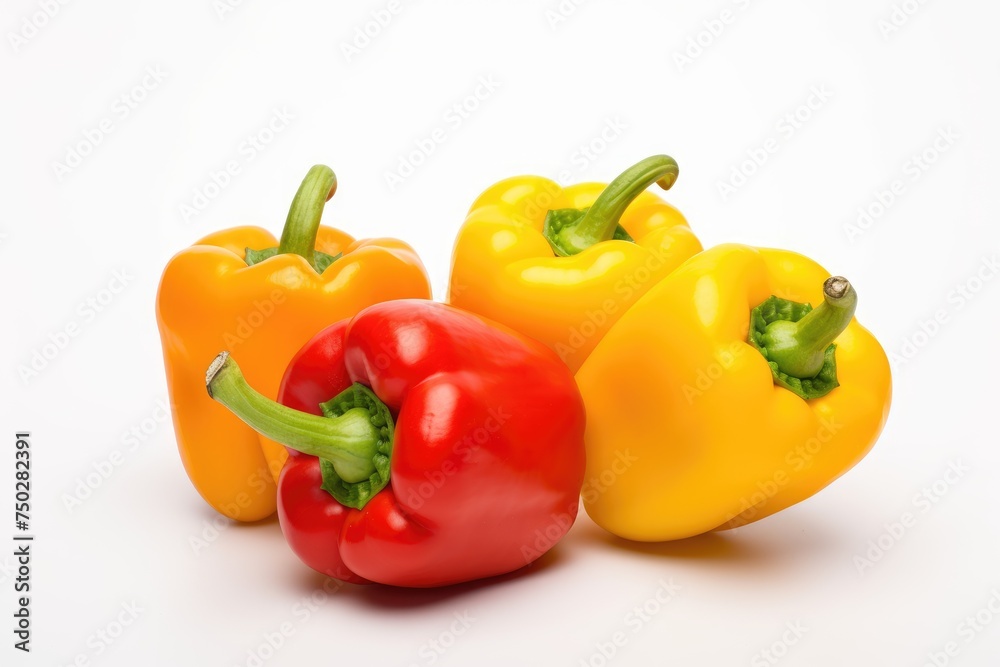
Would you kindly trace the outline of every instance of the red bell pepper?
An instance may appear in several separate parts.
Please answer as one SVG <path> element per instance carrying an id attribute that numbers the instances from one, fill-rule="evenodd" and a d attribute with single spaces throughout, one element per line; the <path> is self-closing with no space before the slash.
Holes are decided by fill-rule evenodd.
<path id="1" fill-rule="evenodd" d="M 287 368 L 276 404 L 250 388 L 227 353 L 220 354 L 207 373 L 208 392 L 256 430 L 292 449 L 279 481 L 278 508 L 281 527 L 292 549 L 309 566 L 339 580 L 413 587 L 439 586 L 507 573 L 534 561 L 563 537 L 575 520 L 585 467 L 583 404 L 571 372 L 546 346 L 487 320 L 446 305 L 423 300 L 401 300 L 377 304 L 320 332 L 300 350 Z"/>

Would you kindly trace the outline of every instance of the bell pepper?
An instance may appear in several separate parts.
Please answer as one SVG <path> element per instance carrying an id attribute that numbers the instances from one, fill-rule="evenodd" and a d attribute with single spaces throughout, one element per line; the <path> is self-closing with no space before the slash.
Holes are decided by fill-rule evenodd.
<path id="1" fill-rule="evenodd" d="M 657 282 L 702 248 L 679 211 L 645 189 L 655 183 L 668 190 L 677 178 L 678 168 L 674 159 L 661 154 L 640 161 L 609 184 L 585 183 L 564 188 L 545 178 L 533 176 L 512 177 L 488 188 L 473 204 L 454 246 L 448 299 L 450 304 L 481 314 L 545 343 L 575 372 L 614 323 Z"/>
<path id="2" fill-rule="evenodd" d="M 814 261 L 792 252 L 725 244 L 699 254 L 660 283 L 618 321 L 579 370 L 577 378 L 588 412 L 587 441 L 588 468 L 582 499 L 592 520 L 617 536 L 643 541 L 672 540 L 751 523 L 810 497 L 859 462 L 872 447 L 887 418 L 891 395 L 890 365 L 879 342 L 853 318 L 858 295 L 846 279 L 834 277 Z"/>
<path id="3" fill-rule="evenodd" d="M 318 333 L 290 362 L 276 403 L 251 389 L 230 355 L 222 353 L 206 374 L 209 394 L 259 432 L 291 448 L 278 486 L 279 520 L 290 547 L 309 567 L 343 581 L 414 587 L 439 586 L 506 573 L 527 565 L 554 546 L 570 528 L 577 516 L 584 465 L 584 411 L 573 376 L 551 351 L 533 340 L 465 312 L 431 301 L 405 300 L 375 305 Z"/>
<path id="4" fill-rule="evenodd" d="M 405 297 L 429 298 L 429 283 L 420 260 L 408 245 L 392 239 L 355 240 L 348 234 L 319 224 L 324 206 L 336 189 L 336 178 L 329 168 L 318 164 L 309 171 L 292 203 L 280 242 L 262 228 L 245 226 L 211 234 L 174 256 L 165 267 L 159 287 L 156 308 L 176 437 L 184 467 L 198 492 L 214 509 L 233 519 L 252 522 L 273 514 L 276 508 L 276 480 L 287 454 L 285 448 L 262 438 L 203 393 L 204 369 L 221 348 L 230 348 L 248 359 L 245 372 L 258 388 L 274 397 L 287 362 L 307 340 L 330 321 L 351 316 L 373 303 Z"/>

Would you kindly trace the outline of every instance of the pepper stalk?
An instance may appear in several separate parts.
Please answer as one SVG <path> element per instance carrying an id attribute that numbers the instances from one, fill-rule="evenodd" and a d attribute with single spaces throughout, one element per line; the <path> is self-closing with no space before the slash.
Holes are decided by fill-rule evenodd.
<path id="1" fill-rule="evenodd" d="M 834 340 L 845 330 L 852 320 L 857 306 L 857 293 L 849 281 L 842 276 L 833 276 L 825 281 L 823 286 L 824 302 L 814 309 L 808 304 L 798 303 L 772 296 L 752 310 L 748 340 L 765 358 L 771 368 L 775 383 L 788 389 L 805 399 L 819 398 L 840 385 L 837 379 Z"/>
<path id="2" fill-rule="evenodd" d="M 250 387 L 237 364 L 227 352 L 222 352 L 213 360 L 206 373 L 206 386 L 209 396 L 226 407 L 255 431 L 296 451 L 320 458 L 324 482 L 322 487 L 343 505 L 360 509 L 388 483 L 394 425 L 388 408 L 365 386 L 357 383 L 329 401 L 319 404 L 324 416 L 313 415 L 279 404 Z"/>
<path id="3" fill-rule="evenodd" d="M 549 211 L 544 222 L 543 234 L 557 256 L 572 256 L 600 242 L 614 239 L 634 241 L 619 223 L 621 217 L 633 200 L 655 182 L 666 191 L 673 185 L 679 175 L 679 167 L 674 159 L 665 155 L 656 155 L 642 160 L 626 170 L 609 184 L 590 207 L 581 209 L 558 209 Z"/>
<path id="4" fill-rule="evenodd" d="M 305 176 L 291 204 L 278 247 L 257 250 L 245 248 L 245 261 L 250 266 L 279 254 L 297 254 L 303 257 L 318 273 L 322 273 L 327 267 L 342 256 L 342 254 L 332 255 L 315 250 L 315 243 L 326 202 L 332 198 L 337 188 L 337 179 L 332 169 L 324 165 L 314 165 Z"/>

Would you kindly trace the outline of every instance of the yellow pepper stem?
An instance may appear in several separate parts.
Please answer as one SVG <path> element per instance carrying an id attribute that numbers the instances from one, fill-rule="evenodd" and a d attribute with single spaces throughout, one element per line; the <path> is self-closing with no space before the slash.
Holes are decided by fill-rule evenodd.
<path id="1" fill-rule="evenodd" d="M 555 253 L 560 256 L 570 256 L 579 253 L 597 243 L 615 238 L 626 240 L 632 240 L 619 225 L 620 218 L 633 200 L 655 182 L 666 191 L 673 185 L 679 175 L 679 167 L 674 159 L 665 155 L 656 155 L 645 159 L 633 165 L 612 181 L 590 207 L 585 209 L 562 209 L 549 211 L 545 221 L 543 233 Z"/>
<path id="2" fill-rule="evenodd" d="M 823 368 L 827 349 L 848 325 L 853 317 L 857 303 L 857 294 L 850 282 L 843 277 L 834 276 L 824 282 L 824 302 L 797 321 L 777 320 L 767 325 L 762 342 L 769 360 L 776 363 L 780 371 L 792 377 L 803 379 L 816 377 Z"/>

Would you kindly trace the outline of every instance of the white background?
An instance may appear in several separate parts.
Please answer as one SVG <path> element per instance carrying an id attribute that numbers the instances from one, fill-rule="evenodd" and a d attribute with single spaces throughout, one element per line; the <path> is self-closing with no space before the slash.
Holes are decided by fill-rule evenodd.
<path id="1" fill-rule="evenodd" d="M 983 1 L 907 3 L 897 30 L 885 31 L 898 0 L 653 2 L 563 2 L 564 20 L 554 2 L 412 2 L 404 5 L 358 54 L 343 49 L 386 3 L 244 2 L 221 15 L 216 2 L 68 2 L 46 19 L 37 0 L 7 0 L 3 9 L 0 273 L 4 287 L 0 499 L 12 506 L 14 431 L 33 433 L 33 653 L 13 650 L 11 548 L 0 547 L 0 663 L 43 665 L 244 665 L 284 623 L 292 632 L 263 664 L 494 665 L 766 665 L 772 649 L 782 665 L 922 665 L 954 641 L 952 665 L 993 665 L 1000 654 L 1000 588 L 999 457 L 996 431 L 1000 284 L 987 263 L 1000 249 L 997 196 L 1000 50 L 994 45 L 1000 5 Z M 222 527 L 185 478 L 168 422 L 155 422 L 166 393 L 153 310 L 158 276 L 168 257 L 208 232 L 247 222 L 279 231 L 291 197 L 309 165 L 321 161 L 336 169 L 341 186 L 324 220 L 357 236 L 398 236 L 415 245 L 431 274 L 436 299 L 445 298 L 451 242 L 473 197 L 493 181 L 522 172 L 604 182 L 641 157 L 664 151 L 679 160 L 682 176 L 669 195 L 707 246 L 730 241 L 795 249 L 850 277 L 862 295 L 858 315 L 894 357 L 895 396 L 888 426 L 873 452 L 849 474 L 807 502 L 750 527 L 671 544 L 631 545 L 609 538 L 584 517 L 556 551 L 527 573 L 435 592 L 351 587 L 320 598 L 306 617 L 302 603 L 324 583 L 289 552 L 275 523 Z M 393 190 L 385 177 L 439 126 L 446 140 Z M 181 211 L 230 159 L 241 171 L 188 221 Z M 71 323 L 80 330 L 36 375 L 23 380 L 19 369 Z M 727 197 L 718 186 L 773 137 L 777 150 Z M 267 126 L 276 108 L 295 116 L 251 161 L 240 146 Z M 67 174 L 54 167 L 107 117 L 113 129 Z M 124 461 L 73 510 L 65 501 L 117 449 Z M 860 235 L 848 227 L 896 179 L 902 192 Z M 482 76 L 499 84 L 461 123 L 445 120 L 450 109 L 475 93 Z M 124 270 L 128 284 L 97 313 L 86 307 Z M 142 610 L 109 646 L 97 632 L 116 631 L 124 603 Z M 627 640 L 608 661 L 599 650 L 620 630 Z M 667 604 L 654 602 L 661 580 L 680 586 Z M 166 78 L 137 92 L 147 68 L 160 68 Z M 12 510 L 0 513 L 0 540 L 14 533 Z M 900 536 L 887 529 L 909 511 L 915 522 Z M 123 438 L 131 428 L 149 431 L 133 451 Z M 456 613 L 475 620 L 459 635 L 451 635 Z M 638 624 L 631 609 L 646 604 L 657 611 Z M 935 162 L 914 173 L 913 157 L 926 152 Z M 952 483 L 942 482 L 952 464 L 969 468 Z M 125 118 L 119 97 L 142 96 Z M 980 630 L 961 624 L 982 609 Z M 938 482 L 934 503 L 916 497 Z M 959 285 L 978 290 L 970 300 L 957 295 Z M 789 133 L 787 113 L 804 119 Z M 877 562 L 858 566 L 873 547 Z M 192 537 L 209 544 L 195 553 Z"/>

